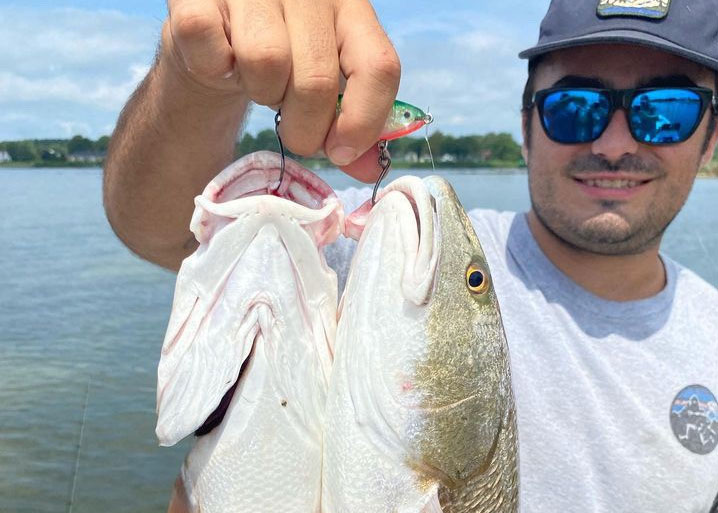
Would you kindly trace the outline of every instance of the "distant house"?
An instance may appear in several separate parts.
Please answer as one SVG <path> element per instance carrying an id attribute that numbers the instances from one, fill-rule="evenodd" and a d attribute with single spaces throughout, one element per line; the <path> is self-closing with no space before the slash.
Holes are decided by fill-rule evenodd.
<path id="1" fill-rule="evenodd" d="M 3 150 L 0 150 L 0 163 L 3 162 L 8 162 L 12 161 L 12 159 L 10 155 L 7 151 Z"/>
<path id="2" fill-rule="evenodd" d="M 84 163 L 91 163 L 98 164 L 103 162 L 107 154 L 103 152 L 91 151 L 81 151 L 79 152 L 72 153 L 67 156 L 67 161 L 71 162 Z"/>
<path id="3" fill-rule="evenodd" d="M 65 161 L 65 155 L 61 152 L 55 149 L 51 148 L 41 152 L 41 159 L 44 161 Z"/>

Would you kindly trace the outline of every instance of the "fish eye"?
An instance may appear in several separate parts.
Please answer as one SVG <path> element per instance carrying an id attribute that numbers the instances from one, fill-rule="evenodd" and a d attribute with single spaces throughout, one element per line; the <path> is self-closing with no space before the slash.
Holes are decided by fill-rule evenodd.
<path id="1" fill-rule="evenodd" d="M 403 117 L 406 119 L 409 119 L 411 117 L 411 113 L 408 111 L 404 111 Z"/>
<path id="2" fill-rule="evenodd" d="M 470 291 L 475 294 L 484 294 L 488 289 L 488 279 L 484 272 L 476 266 L 472 264 L 468 268 L 466 272 L 466 277 L 467 285 Z"/>

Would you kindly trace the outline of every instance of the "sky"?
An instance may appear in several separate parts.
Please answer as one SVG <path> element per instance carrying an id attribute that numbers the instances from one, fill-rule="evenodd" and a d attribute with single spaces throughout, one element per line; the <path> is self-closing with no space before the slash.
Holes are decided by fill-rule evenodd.
<path id="1" fill-rule="evenodd" d="M 0 140 L 39 138 L 69 138 L 77 134 L 94 139 L 111 133 L 121 109 L 152 63 L 166 11 L 165 0 L 0 0 Z M 526 76 L 526 62 L 517 58 L 518 52 L 533 45 L 537 39 L 540 21 L 548 6 L 548 0 L 454 0 L 445 3 L 425 0 L 376 0 L 373 5 L 382 24 L 396 48 L 402 63 L 402 75 L 398 99 L 430 110 L 436 119 L 431 129 L 454 135 L 508 132 L 520 141 L 520 98 Z M 245 129 L 252 133 L 272 127 L 273 113 L 265 107 L 253 107 Z"/>

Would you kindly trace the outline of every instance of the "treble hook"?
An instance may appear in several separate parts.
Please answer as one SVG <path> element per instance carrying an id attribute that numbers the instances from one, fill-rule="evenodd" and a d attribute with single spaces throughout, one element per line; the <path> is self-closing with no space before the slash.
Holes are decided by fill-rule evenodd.
<path id="1" fill-rule="evenodd" d="M 280 148 L 281 160 L 281 167 L 279 181 L 277 187 L 275 191 L 280 189 L 282 183 L 285 170 L 285 152 L 284 148 L 279 132 L 279 125 L 281 121 L 281 109 L 278 109 L 274 119 L 275 123 L 275 132 L 278 142 Z"/>
<path id="2" fill-rule="evenodd" d="M 389 171 L 391 164 L 391 159 L 387 150 L 388 142 L 387 140 L 382 140 L 378 142 L 379 154 L 378 162 L 382 169 L 382 170 L 374 186 L 372 197 L 372 206 L 376 205 L 376 197 L 381 181 L 385 178 Z"/>

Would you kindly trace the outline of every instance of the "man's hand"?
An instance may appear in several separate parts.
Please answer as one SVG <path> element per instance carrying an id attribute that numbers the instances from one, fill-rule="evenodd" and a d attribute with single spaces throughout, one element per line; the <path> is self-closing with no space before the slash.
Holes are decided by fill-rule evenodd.
<path id="1" fill-rule="evenodd" d="M 162 43 L 157 61 L 124 108 L 114 132 L 105 164 L 104 202 L 108 219 L 119 238 L 139 256 L 175 271 L 183 260 L 197 245 L 188 227 L 194 206 L 193 199 L 214 176 L 233 159 L 236 136 L 250 100 L 282 110 L 281 135 L 286 146 L 295 153 L 308 155 L 323 147 L 330 158 L 352 176 L 370 182 L 379 175 L 377 141 L 398 89 L 400 69 L 398 58 L 367 0 L 169 0 L 170 17 L 163 27 Z M 347 77 L 341 115 L 335 120 L 337 96 L 341 77 Z"/>
<path id="2" fill-rule="evenodd" d="M 163 59 L 172 59 L 174 68 L 199 90 L 211 95 L 245 95 L 255 103 L 282 109 L 280 129 L 283 141 L 290 150 L 298 154 L 309 155 L 322 148 L 332 161 L 357 178 L 367 181 L 377 178 L 376 143 L 398 89 L 400 66 L 396 53 L 380 25 L 370 4 L 365 0 L 169 0 L 169 19 L 163 32 Z M 341 76 L 347 77 L 341 115 L 335 119 L 336 100 Z"/>

